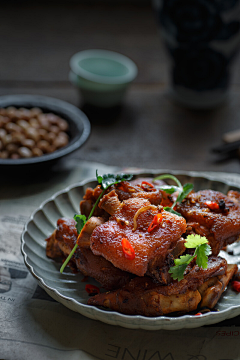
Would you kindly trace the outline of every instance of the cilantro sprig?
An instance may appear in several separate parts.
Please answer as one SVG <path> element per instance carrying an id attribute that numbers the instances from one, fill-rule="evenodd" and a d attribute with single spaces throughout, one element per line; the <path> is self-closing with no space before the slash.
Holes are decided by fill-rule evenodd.
<path id="1" fill-rule="evenodd" d="M 105 174 L 102 176 L 98 175 L 98 170 L 96 170 L 96 176 L 98 183 L 101 187 L 102 191 L 99 196 L 94 205 L 87 219 L 85 215 L 80 214 L 76 214 L 74 215 L 74 219 L 76 222 L 77 235 L 78 234 L 79 236 L 83 228 L 86 223 L 91 217 L 93 215 L 94 211 L 100 200 L 103 195 L 108 188 L 113 185 L 124 181 L 130 181 L 134 175 L 130 174 L 126 174 L 122 173 L 118 174 Z M 77 242 L 64 262 L 60 269 L 60 273 L 62 273 L 75 252 L 78 246 Z"/>
<path id="2" fill-rule="evenodd" d="M 175 205 L 178 203 L 180 204 L 185 197 L 193 190 L 193 184 L 191 183 L 186 183 L 186 184 L 182 186 L 181 182 L 173 175 L 169 174 L 165 174 L 154 178 L 153 181 L 157 180 L 170 179 L 174 180 L 176 182 L 177 186 L 173 185 L 165 185 L 157 187 L 158 188 L 164 191 L 169 194 L 173 194 L 174 192 L 178 192 L 178 195 L 171 207 L 164 207 L 164 210 L 179 216 L 181 216 L 181 214 L 174 210 Z"/>
<path id="3" fill-rule="evenodd" d="M 103 176 L 99 176 L 98 173 L 97 169 L 96 171 L 96 175 L 97 179 L 99 185 L 101 185 L 101 188 L 105 190 L 112 185 L 125 181 L 129 181 L 132 179 L 133 175 L 131 174 L 126 174 L 122 173 L 118 174 L 104 174 Z"/>
<path id="4" fill-rule="evenodd" d="M 77 230 L 77 232 L 79 235 L 81 231 L 87 221 L 87 219 L 85 215 L 77 214 L 74 215 L 74 220 L 76 221 L 76 225 L 75 226 Z"/>
<path id="5" fill-rule="evenodd" d="M 185 244 L 184 244 L 186 248 L 194 249 L 195 248 L 194 254 L 192 255 L 188 254 L 180 256 L 180 258 L 174 260 L 175 266 L 174 266 L 169 269 L 169 273 L 170 273 L 172 278 L 179 281 L 183 279 L 184 277 L 184 273 L 187 267 L 194 258 L 196 257 L 196 264 L 201 268 L 206 269 L 208 265 L 208 257 L 211 253 L 211 248 L 208 244 L 208 239 L 207 241 L 206 237 L 202 237 L 199 235 L 193 235 L 193 234 L 187 236 Z"/>

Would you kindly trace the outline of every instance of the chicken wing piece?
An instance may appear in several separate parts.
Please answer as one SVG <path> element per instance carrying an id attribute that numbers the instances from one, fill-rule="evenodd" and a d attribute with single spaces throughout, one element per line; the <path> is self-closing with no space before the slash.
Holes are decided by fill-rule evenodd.
<path id="1" fill-rule="evenodd" d="M 69 264 L 72 269 L 81 271 L 84 275 L 94 277 L 106 290 L 116 289 L 126 284 L 131 279 L 132 275 L 128 273 L 116 268 L 108 261 L 101 256 L 93 255 L 90 249 L 78 247 Z M 47 240 L 47 256 L 54 258 L 60 258 L 65 259 L 69 254 L 75 245 L 76 243 L 78 234 L 75 225 L 76 223 L 74 219 L 63 218 L 58 220 L 57 224 L 57 228 L 51 236 Z"/>
<path id="2" fill-rule="evenodd" d="M 201 294 L 197 291 L 187 290 L 185 293 L 179 294 L 166 295 L 162 293 L 162 288 L 165 286 L 158 286 L 149 278 L 144 277 L 131 280 L 129 284 L 123 288 L 111 292 L 99 294 L 88 299 L 88 305 L 101 306 L 124 314 L 135 315 L 141 315 L 150 317 L 159 316 L 170 313 L 179 311 L 183 312 L 187 312 L 195 310 L 201 300 Z"/>
<path id="3" fill-rule="evenodd" d="M 184 218 L 165 211 L 153 205 L 147 200 L 140 198 L 131 198 L 122 202 L 115 213 L 110 217 L 108 221 L 96 228 L 91 235 L 91 250 L 96 255 L 100 255 L 109 261 L 116 267 L 120 269 L 143 277 L 147 270 L 149 262 L 158 256 L 159 260 L 164 262 L 170 248 L 174 247 L 179 239 L 186 229 L 186 223 Z M 125 255 L 122 243 L 123 238 L 129 242 L 134 250 L 135 257 L 131 260 Z M 161 211 L 162 216 L 162 220 L 152 231 L 148 231 L 155 215 Z M 104 203 L 109 201 L 110 193 L 103 197 L 100 207 L 105 208 Z"/>
<path id="4" fill-rule="evenodd" d="M 209 241 L 210 247 L 211 245 L 213 255 L 217 255 L 223 247 L 237 240 L 240 234 L 240 204 L 235 201 L 231 198 L 219 192 L 211 190 L 205 190 L 194 193 L 190 193 L 187 197 L 181 204 L 177 206 L 177 211 L 183 215 L 187 222 L 187 233 L 195 233 L 206 237 Z"/>

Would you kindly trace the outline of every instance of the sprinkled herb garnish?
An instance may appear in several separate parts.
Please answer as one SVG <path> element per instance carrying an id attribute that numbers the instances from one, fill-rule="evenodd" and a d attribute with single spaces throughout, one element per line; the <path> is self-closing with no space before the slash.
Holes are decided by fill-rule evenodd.
<path id="1" fill-rule="evenodd" d="M 193 184 L 189 183 L 186 183 L 186 184 L 182 186 L 181 182 L 173 175 L 169 174 L 165 174 L 157 177 L 153 179 L 153 183 L 156 180 L 171 179 L 175 181 L 177 185 L 178 186 L 170 185 L 156 186 L 157 188 L 162 190 L 169 194 L 173 194 L 174 192 L 178 192 L 178 194 L 177 198 L 174 202 L 171 207 L 164 207 L 164 210 L 172 213 L 176 215 L 181 216 L 181 214 L 174 210 L 174 208 L 178 202 L 180 204 L 185 197 L 193 190 Z"/>
<path id="2" fill-rule="evenodd" d="M 208 244 L 208 239 L 207 241 L 206 237 L 202 237 L 199 235 L 193 235 L 193 234 L 187 236 L 185 244 L 184 244 L 186 248 L 195 248 L 195 251 L 193 255 L 188 254 L 180 256 L 180 258 L 174 260 L 175 266 L 174 266 L 169 269 L 169 273 L 170 273 L 172 278 L 179 281 L 183 279 L 184 277 L 184 273 L 188 265 L 196 256 L 196 264 L 201 268 L 206 269 L 208 264 L 208 257 L 211 253 L 211 248 Z"/>
<path id="3" fill-rule="evenodd" d="M 105 175 L 99 177 L 97 169 L 96 171 L 96 177 L 99 185 L 101 185 L 101 189 L 103 190 L 96 201 L 87 219 L 86 219 L 85 215 L 77 214 L 74 215 L 74 219 L 76 222 L 76 226 L 77 232 L 79 237 L 83 228 L 86 223 L 91 217 L 92 216 L 94 211 L 105 191 L 112 185 L 125 181 L 130 181 L 134 175 L 130 174 L 122 174 L 124 173 L 113 175 L 115 174 L 103 174 Z M 60 270 L 61 274 L 63 272 L 66 266 L 72 257 L 78 246 L 78 239 L 74 247 L 61 267 Z"/>
<path id="4" fill-rule="evenodd" d="M 85 224 L 87 220 L 85 215 L 77 214 L 74 215 L 74 219 L 76 222 L 76 226 L 75 224 L 77 231 L 77 232 L 79 235 L 81 231 Z"/>
<path id="5" fill-rule="evenodd" d="M 99 185 L 101 185 L 101 188 L 105 190 L 112 185 L 125 181 L 129 181 L 132 179 L 133 175 L 131 174 L 123 174 L 123 173 L 115 175 L 113 174 L 104 174 L 103 176 L 99 176 L 97 171 L 96 169 L 96 174 L 97 180 Z"/>

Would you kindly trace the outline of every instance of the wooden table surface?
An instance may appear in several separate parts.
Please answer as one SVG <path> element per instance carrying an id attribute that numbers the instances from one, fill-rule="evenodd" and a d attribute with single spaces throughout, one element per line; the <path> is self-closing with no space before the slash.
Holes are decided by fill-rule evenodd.
<path id="1" fill-rule="evenodd" d="M 83 160 L 100 162 L 110 165 L 191 170 L 202 170 L 238 172 L 240 168 L 238 158 L 221 160 L 210 151 L 213 146 L 221 143 L 222 135 L 226 132 L 240 128 L 240 60 L 236 61 L 229 101 L 216 109 L 203 111 L 189 110 L 173 103 L 167 96 L 168 82 L 168 60 L 160 38 L 158 29 L 150 3 L 130 4 L 109 3 L 104 5 L 98 5 L 92 2 L 88 5 L 79 3 L 21 3 L 1 5 L 1 15 L 0 95 L 13 94 L 39 94 L 59 98 L 81 107 L 82 103 L 79 93 L 68 81 L 69 59 L 75 53 L 84 49 L 99 48 L 117 51 L 131 58 L 138 66 L 139 74 L 127 93 L 123 106 L 118 111 L 107 113 L 86 111 L 92 124 L 92 132 L 87 144 L 70 156 Z"/>

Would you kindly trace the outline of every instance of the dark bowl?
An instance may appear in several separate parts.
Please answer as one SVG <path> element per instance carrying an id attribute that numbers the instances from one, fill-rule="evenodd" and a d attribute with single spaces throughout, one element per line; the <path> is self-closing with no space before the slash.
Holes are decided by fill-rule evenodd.
<path id="1" fill-rule="evenodd" d="M 64 101 L 54 98 L 37 95 L 8 95 L 4 96 L 0 96 L 0 108 L 5 108 L 10 106 L 27 108 L 38 107 L 47 113 L 51 112 L 65 119 L 69 125 L 68 133 L 69 137 L 69 144 L 49 154 L 45 154 L 42 156 L 38 157 L 15 159 L 0 159 L 0 169 L 5 170 L 16 169 L 20 170 L 33 168 L 34 170 L 40 166 L 50 167 L 57 162 L 56 161 L 78 149 L 86 142 L 90 134 L 91 128 L 90 123 L 86 115 L 76 107 Z"/>

